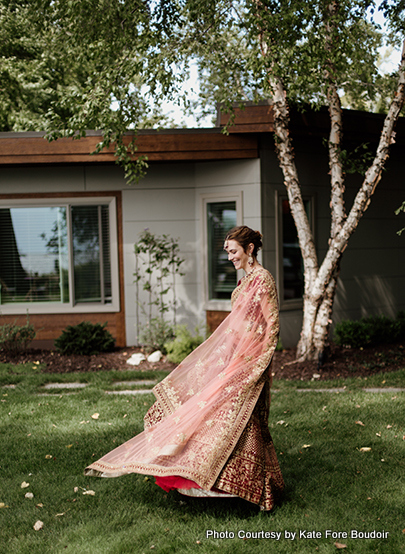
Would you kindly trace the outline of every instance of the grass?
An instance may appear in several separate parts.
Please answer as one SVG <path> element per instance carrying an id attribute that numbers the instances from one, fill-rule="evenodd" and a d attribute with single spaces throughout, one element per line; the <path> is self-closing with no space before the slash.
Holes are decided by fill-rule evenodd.
<path id="1" fill-rule="evenodd" d="M 82 476 L 85 466 L 142 430 L 142 417 L 153 401 L 151 394 L 130 397 L 104 394 L 116 381 L 161 378 L 163 374 L 130 371 L 50 375 L 26 368 L 6 367 L 0 368 L 0 385 L 15 384 L 15 388 L 0 388 L 0 502 L 6 506 L 0 509 L 0 552 L 24 554 L 42 554 L 46 552 L 84 554 L 140 554 L 150 552 L 181 554 L 193 552 L 231 554 L 260 552 L 295 553 L 331 553 L 337 551 L 336 542 L 346 544 L 345 552 L 398 554 L 403 548 L 405 520 L 405 490 L 403 478 L 405 471 L 405 393 L 365 393 L 362 387 L 387 386 L 405 387 L 405 371 L 359 379 L 343 380 L 328 383 L 276 381 L 272 398 L 270 425 L 286 484 L 284 501 L 270 513 L 260 512 L 255 506 L 237 499 L 189 499 L 174 492 L 167 495 L 155 485 L 153 479 L 138 474 L 114 479 L 97 479 Z M 72 394 L 60 390 L 48 396 L 40 395 L 46 382 L 87 382 L 88 386 Z M 319 388 L 346 386 L 346 393 L 298 393 L 297 388 Z M 387 539 L 349 537 L 352 529 L 361 532 L 389 532 Z M 262 532 L 282 533 L 280 538 L 250 538 Z M 37 520 L 43 521 L 43 530 L 35 531 L 33 527 Z M 309 532 L 320 532 L 320 538 L 307 536 Z M 325 535 L 327 530 L 347 535 Z M 82 494 L 90 489 L 96 492 L 94 496 Z M 298 533 L 294 539 L 287 538 L 287 533 Z M 27 492 L 33 493 L 34 499 L 24 498 Z M 306 537 L 299 538 L 299 531 L 306 531 Z M 361 447 L 369 447 L 371 451 L 361 452 Z M 30 487 L 20 488 L 24 480 Z M 97 412 L 98 420 L 90 417 Z"/>

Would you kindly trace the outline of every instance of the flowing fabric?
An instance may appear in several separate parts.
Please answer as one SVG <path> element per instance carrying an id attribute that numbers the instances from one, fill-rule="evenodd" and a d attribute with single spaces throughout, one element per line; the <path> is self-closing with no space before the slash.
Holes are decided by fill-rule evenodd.
<path id="1" fill-rule="evenodd" d="M 268 426 L 270 374 L 269 367 L 278 339 L 279 329 L 277 294 L 274 281 L 269 272 L 260 267 L 244 277 L 232 294 L 232 311 L 213 334 L 152 390 L 157 400 L 144 417 L 145 430 L 86 468 L 85 474 L 106 477 L 114 477 L 130 473 L 154 475 L 163 482 L 165 477 L 177 477 L 185 479 L 189 489 L 218 490 L 239 496 L 260 505 L 262 509 L 271 510 L 276 495 L 283 490 L 284 485 Z M 190 485 L 190 481 L 198 485 L 194 488 Z"/>

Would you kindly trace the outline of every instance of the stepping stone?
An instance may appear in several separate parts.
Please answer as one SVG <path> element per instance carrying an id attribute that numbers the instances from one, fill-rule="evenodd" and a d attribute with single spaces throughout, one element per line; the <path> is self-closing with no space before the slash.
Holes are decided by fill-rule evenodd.
<path id="1" fill-rule="evenodd" d="M 405 392 L 405 388 L 386 387 L 387 388 L 380 387 L 382 388 L 363 388 L 362 390 L 366 392 L 373 393 L 378 393 L 385 392 L 392 393 Z"/>
<path id="2" fill-rule="evenodd" d="M 296 389 L 297 392 L 320 392 L 322 393 L 327 392 L 332 393 L 345 392 L 348 390 L 344 388 L 323 388 L 321 389 Z"/>
<path id="3" fill-rule="evenodd" d="M 135 395 L 148 394 L 153 392 L 150 388 L 150 390 L 141 389 L 143 390 L 132 390 L 112 391 L 106 391 L 106 394 L 125 395 Z"/>
<path id="4" fill-rule="evenodd" d="M 37 393 L 37 396 L 45 397 L 60 398 L 68 396 L 77 394 L 77 392 L 64 392 L 63 395 L 60 393 L 53 394 L 51 393 Z"/>
<path id="5" fill-rule="evenodd" d="M 84 388 L 88 385 L 84 383 L 48 383 L 43 386 L 44 389 L 67 389 L 80 388 Z"/>
<path id="6" fill-rule="evenodd" d="M 156 380 L 136 380 L 134 381 L 127 381 L 115 382 L 114 381 L 113 386 L 135 386 L 150 385 L 154 385 L 156 384 Z"/>

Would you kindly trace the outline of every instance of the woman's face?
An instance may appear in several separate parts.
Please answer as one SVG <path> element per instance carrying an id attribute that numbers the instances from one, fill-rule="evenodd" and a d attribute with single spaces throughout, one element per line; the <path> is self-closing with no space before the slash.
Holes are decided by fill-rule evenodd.
<path id="1" fill-rule="evenodd" d="M 250 267 L 248 263 L 249 258 L 249 254 L 245 252 L 242 246 L 235 240 L 227 240 L 225 243 L 225 249 L 228 254 L 228 260 L 232 262 L 236 270 L 243 269 L 246 273 L 249 271 Z M 248 251 L 252 249 L 253 245 L 252 244 L 248 246 Z"/>

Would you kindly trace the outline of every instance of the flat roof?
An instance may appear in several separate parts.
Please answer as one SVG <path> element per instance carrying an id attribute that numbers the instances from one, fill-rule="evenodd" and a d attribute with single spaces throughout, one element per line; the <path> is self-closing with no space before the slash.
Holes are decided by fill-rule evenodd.
<path id="1" fill-rule="evenodd" d="M 140 131 L 137 135 L 137 150 L 134 156 L 147 156 L 148 161 L 185 161 L 239 159 L 257 158 L 259 154 L 257 137 L 250 135 L 224 135 L 218 127 L 214 129 L 181 129 L 158 131 Z M 66 163 L 103 163 L 116 161 L 113 145 L 96 154 L 92 154 L 100 141 L 102 133 L 89 131 L 85 137 L 79 139 L 63 138 L 49 142 L 44 138 L 46 133 L 0 133 L 0 165 Z M 124 138 L 124 142 L 129 143 L 133 137 L 133 133 L 127 133 Z"/>
<path id="2" fill-rule="evenodd" d="M 270 102 L 266 101 L 258 104 L 248 102 L 243 109 L 235 108 L 235 119 L 225 135 L 222 128 L 229 123 L 229 114 L 218 113 L 218 127 L 185 129 L 143 129 L 136 133 L 136 151 L 133 157 L 146 156 L 149 162 L 184 161 L 204 161 L 258 158 L 260 137 L 263 133 L 268 134 L 274 132 L 274 119 L 273 108 Z M 92 154 L 102 138 L 102 131 L 89 130 L 83 138 L 62 138 L 49 142 L 45 138 L 46 132 L 0 132 L 0 165 L 64 164 L 93 163 L 115 163 L 114 145 L 96 154 Z M 343 110 L 343 121 L 344 141 L 377 142 L 381 132 L 385 115 L 353 110 Z M 290 116 L 292 137 L 328 137 L 330 122 L 328 111 L 325 107 L 318 110 L 292 108 Z M 405 117 L 400 117 L 396 126 L 396 143 L 405 143 Z M 124 143 L 129 144 L 135 133 L 129 130 L 124 136 Z"/>

